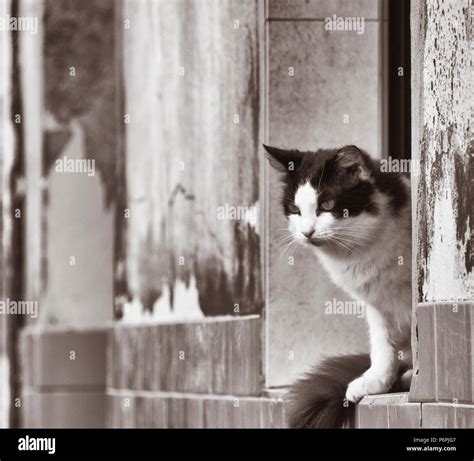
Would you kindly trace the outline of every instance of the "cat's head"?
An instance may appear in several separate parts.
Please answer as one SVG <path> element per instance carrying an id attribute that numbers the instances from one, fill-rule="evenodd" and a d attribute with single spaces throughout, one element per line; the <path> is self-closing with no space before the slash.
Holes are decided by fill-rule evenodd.
<path id="1" fill-rule="evenodd" d="M 367 246 L 383 225 L 388 216 L 397 214 L 407 201 L 406 187 L 396 175 L 382 175 L 377 163 L 372 160 L 368 154 L 355 146 L 348 146 L 338 149 L 322 149 L 315 152 L 302 152 L 295 150 L 286 150 L 265 146 L 271 165 L 281 173 L 284 186 L 282 201 L 284 212 L 288 219 L 290 232 L 295 240 L 301 243 L 334 250 L 348 251 Z"/>

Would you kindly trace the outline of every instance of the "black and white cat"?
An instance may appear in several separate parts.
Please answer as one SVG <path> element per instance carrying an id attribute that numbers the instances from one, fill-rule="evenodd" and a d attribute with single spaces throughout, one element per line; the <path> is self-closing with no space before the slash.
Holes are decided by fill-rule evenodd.
<path id="1" fill-rule="evenodd" d="M 411 379 L 412 360 L 410 347 L 412 304 L 411 275 L 411 208 L 409 180 L 400 174 L 381 172 L 380 165 L 366 153 L 354 146 L 347 146 L 340 149 L 322 149 L 315 152 L 302 152 L 265 146 L 270 162 L 281 173 L 284 185 L 283 208 L 289 224 L 289 231 L 294 239 L 315 253 L 333 281 L 354 298 L 363 302 L 370 338 L 371 354 L 349 355 L 325 359 L 302 379 L 292 386 L 289 404 L 289 427 L 340 427 L 351 425 L 355 407 L 347 402 L 356 402 L 366 395 L 406 389 Z"/>

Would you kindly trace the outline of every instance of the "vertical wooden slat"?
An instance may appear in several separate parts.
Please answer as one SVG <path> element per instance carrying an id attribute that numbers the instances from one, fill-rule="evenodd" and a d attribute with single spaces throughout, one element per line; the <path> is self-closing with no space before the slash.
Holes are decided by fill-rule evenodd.
<path id="1" fill-rule="evenodd" d="M 436 400 L 436 351 L 435 320 L 435 311 L 434 306 L 428 305 L 417 305 L 415 316 L 415 324 L 417 351 L 414 357 L 414 373 L 409 395 L 410 401 L 416 402 Z"/>
<path id="2" fill-rule="evenodd" d="M 470 323 L 470 341 L 471 347 L 470 351 L 471 361 L 470 365 L 471 373 L 471 392 L 472 390 L 471 398 L 471 402 L 474 402 L 474 304 L 471 304 L 470 309 L 469 307 Z"/>
<path id="3" fill-rule="evenodd" d="M 386 403 L 376 404 L 370 402 L 372 401 L 367 401 L 365 402 L 361 402 L 358 404 L 356 417 L 360 428 L 389 428 L 388 417 L 388 408 Z"/>
<path id="4" fill-rule="evenodd" d="M 404 404 L 396 404 L 388 405 L 389 428 L 421 428 L 421 403 L 406 403 Z"/>
<path id="5" fill-rule="evenodd" d="M 168 428 L 186 428 L 187 424 L 186 417 L 186 404 L 185 399 L 181 398 L 169 398 L 168 401 L 169 408 L 168 419 Z"/>
<path id="6" fill-rule="evenodd" d="M 227 393 L 242 395 L 254 393 L 260 386 L 261 354 L 260 341 L 260 322 L 227 322 L 226 325 L 228 333 L 227 338 L 227 369 L 228 377 L 227 381 L 230 388 Z"/>
<path id="7" fill-rule="evenodd" d="M 210 359 L 212 351 L 211 327 L 205 323 L 198 323 L 192 327 L 188 325 L 185 331 L 186 356 L 185 361 L 186 371 L 184 379 L 186 379 L 185 388 L 192 389 L 196 393 L 201 393 L 209 389 L 209 377 L 213 375 L 211 369 L 212 363 Z"/>
<path id="8" fill-rule="evenodd" d="M 459 303 L 436 305 L 436 341 L 437 399 L 458 402 L 470 402 L 472 397 L 471 375 L 471 336 L 470 311 L 469 306 Z"/>
<path id="9" fill-rule="evenodd" d="M 227 330 L 224 328 L 215 328 L 211 338 L 207 339 L 211 342 L 212 360 L 212 392 L 219 394 L 224 394 L 226 391 L 226 372 L 228 363 L 226 359 L 230 345 L 228 342 Z"/>
<path id="10" fill-rule="evenodd" d="M 170 410 L 170 406 L 169 403 L 170 399 L 160 398 L 152 399 L 153 411 L 153 421 L 150 427 L 157 428 L 164 428 L 168 427 L 168 422 L 170 418 L 169 414 Z"/>
<path id="11" fill-rule="evenodd" d="M 424 403 L 422 406 L 422 428 L 452 428 L 456 427 L 456 421 L 455 408 L 452 404 L 434 403 Z"/>
<path id="12" fill-rule="evenodd" d="M 457 428 L 465 428 L 474 429 L 474 405 L 456 405 L 456 418 Z"/>
<path id="13" fill-rule="evenodd" d="M 287 427 L 284 402 L 282 401 L 263 401 L 261 405 L 262 405 L 262 417 L 261 428 L 283 428 Z"/>

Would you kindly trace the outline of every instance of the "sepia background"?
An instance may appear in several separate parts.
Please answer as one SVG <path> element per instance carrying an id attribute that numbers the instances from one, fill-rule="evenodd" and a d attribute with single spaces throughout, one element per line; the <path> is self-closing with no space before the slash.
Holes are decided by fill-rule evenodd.
<path id="1" fill-rule="evenodd" d="M 289 252 L 280 241 L 285 223 L 280 209 L 278 177 L 266 165 L 262 144 L 307 150 L 355 143 L 376 158 L 411 158 L 420 164 L 420 176 L 412 178 L 414 221 L 414 291 L 416 375 L 410 394 L 364 400 L 359 406 L 358 427 L 474 426 L 473 422 L 472 296 L 471 185 L 472 134 L 469 128 L 472 88 L 470 76 L 472 31 L 468 1 L 295 0 L 0 0 L 0 16 L 38 18 L 38 31 L 0 31 L 0 104 L 1 298 L 37 303 L 39 316 L 0 315 L 0 427 L 285 427 L 284 396 L 287 386 L 324 355 L 368 350 L 365 320 L 354 315 L 324 315 L 324 302 L 348 298 L 330 282 L 315 259 L 301 251 Z M 334 16 L 363 18 L 364 32 L 325 30 L 325 19 Z M 93 161 L 94 173 L 59 171 L 68 160 Z M 248 210 L 239 216 L 220 216 L 221 209 Z"/>

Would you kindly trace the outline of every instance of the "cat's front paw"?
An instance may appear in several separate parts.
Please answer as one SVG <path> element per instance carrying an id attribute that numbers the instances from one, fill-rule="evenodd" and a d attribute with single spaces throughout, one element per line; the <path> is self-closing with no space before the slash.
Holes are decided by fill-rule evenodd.
<path id="1" fill-rule="evenodd" d="M 369 369 L 361 376 L 349 383 L 346 393 L 346 397 L 348 401 L 355 403 L 361 400 L 364 396 L 369 395 L 385 393 L 389 391 L 391 383 L 385 376 L 381 376 L 374 373 Z"/>

